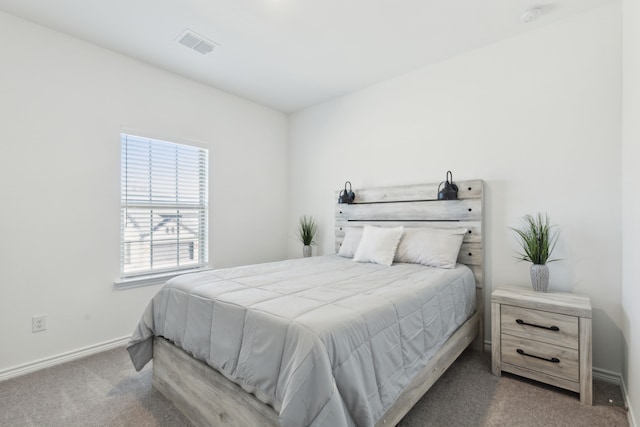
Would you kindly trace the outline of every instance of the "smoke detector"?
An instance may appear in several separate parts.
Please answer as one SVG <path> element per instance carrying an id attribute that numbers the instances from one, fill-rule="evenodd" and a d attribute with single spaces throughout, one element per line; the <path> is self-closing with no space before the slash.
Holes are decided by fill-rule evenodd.
<path id="1" fill-rule="evenodd" d="M 531 8 L 526 10 L 521 14 L 520 18 L 521 22 L 525 23 L 529 23 L 533 21 L 540 16 L 542 12 L 540 8 Z"/>
<path id="2" fill-rule="evenodd" d="M 176 40 L 177 42 L 188 48 L 192 49 L 201 54 L 205 55 L 214 50 L 215 47 L 220 45 L 217 43 L 207 39 L 200 35 L 188 29 L 187 28 Z"/>

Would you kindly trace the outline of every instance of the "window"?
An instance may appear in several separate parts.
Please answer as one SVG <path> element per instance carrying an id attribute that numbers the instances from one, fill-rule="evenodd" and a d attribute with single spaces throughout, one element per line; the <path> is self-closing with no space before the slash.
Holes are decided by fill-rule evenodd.
<path id="1" fill-rule="evenodd" d="M 208 153 L 206 149 L 125 134 L 121 134 L 121 274 L 123 278 L 169 272 L 206 266 L 207 262 L 208 170 Z"/>

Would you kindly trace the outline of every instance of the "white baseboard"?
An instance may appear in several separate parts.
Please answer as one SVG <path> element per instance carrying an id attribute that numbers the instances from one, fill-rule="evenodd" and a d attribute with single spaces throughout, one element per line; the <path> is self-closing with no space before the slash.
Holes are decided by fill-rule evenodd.
<path id="1" fill-rule="evenodd" d="M 593 378 L 617 385 L 621 386 L 622 380 L 621 374 L 599 368 L 592 368 L 592 374 Z"/>
<path id="2" fill-rule="evenodd" d="M 46 368 L 84 357 L 104 351 L 123 346 L 130 340 L 130 336 L 124 337 L 104 342 L 41 359 L 24 364 L 0 370 L 0 381 L 12 378 Z"/>
<path id="3" fill-rule="evenodd" d="M 627 408 L 627 416 L 628 422 L 630 427 L 638 427 L 633 409 L 628 399 L 628 395 L 627 388 L 624 378 L 621 378 L 621 388 L 623 396 L 624 403 Z"/>

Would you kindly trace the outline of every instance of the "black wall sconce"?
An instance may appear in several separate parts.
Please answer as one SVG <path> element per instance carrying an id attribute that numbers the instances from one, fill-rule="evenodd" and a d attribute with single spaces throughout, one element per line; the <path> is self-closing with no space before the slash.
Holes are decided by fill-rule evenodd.
<path id="1" fill-rule="evenodd" d="M 355 198 L 355 194 L 352 190 L 351 183 L 348 181 L 346 181 L 344 190 L 341 191 L 339 195 L 338 202 L 338 203 L 345 204 L 352 204 Z M 349 187 L 348 191 L 347 189 L 347 183 Z"/>
<path id="2" fill-rule="evenodd" d="M 441 182 L 438 188 L 438 200 L 458 200 L 458 187 L 453 181 L 452 175 L 451 171 L 447 171 L 446 177 L 445 181 Z M 440 189 L 443 185 L 444 183 L 444 188 Z"/>

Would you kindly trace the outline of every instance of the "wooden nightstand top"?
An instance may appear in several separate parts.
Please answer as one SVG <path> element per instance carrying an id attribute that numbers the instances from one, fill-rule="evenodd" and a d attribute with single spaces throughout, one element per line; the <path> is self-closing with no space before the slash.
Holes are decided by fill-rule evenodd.
<path id="1" fill-rule="evenodd" d="M 491 299 L 495 303 L 511 305 L 539 310 L 547 311 L 586 318 L 592 318 L 590 297 L 578 294 L 559 292 L 537 292 L 527 288 L 517 287 L 498 287 L 492 292 Z"/>

